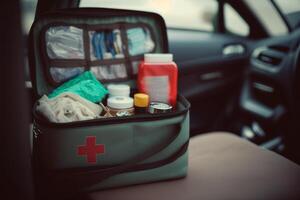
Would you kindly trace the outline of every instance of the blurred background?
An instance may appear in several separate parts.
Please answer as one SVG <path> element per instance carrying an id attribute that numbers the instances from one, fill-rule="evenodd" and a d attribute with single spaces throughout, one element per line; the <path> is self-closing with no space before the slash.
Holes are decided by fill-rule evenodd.
<path id="1" fill-rule="evenodd" d="M 125 0 L 80 0 L 80 7 L 97 7 L 114 8 L 138 10 L 145 11 L 156 12 L 163 16 L 169 28 L 178 28 L 191 29 L 205 31 L 214 31 L 214 22 L 218 9 L 218 5 L 217 0 Z M 230 23 L 230 30 L 241 35 L 247 35 L 249 30 L 246 24 L 236 11 L 231 6 L 226 4 L 226 8 L 227 12 L 225 12 L 226 17 Z M 36 9 L 37 0 L 22 0 L 23 20 L 23 27 L 24 33 L 28 33 L 28 32 L 34 19 L 35 8 Z M 271 0 L 247 0 L 247 3 L 258 13 L 263 13 L 265 19 L 271 19 L 273 13 L 268 2 Z M 300 0 L 275 0 L 283 13 L 288 14 L 293 13 L 300 10 Z M 268 23 L 276 29 L 278 25 L 275 20 L 269 20 Z M 285 33 L 286 31 L 282 30 L 278 30 L 279 33 Z"/>

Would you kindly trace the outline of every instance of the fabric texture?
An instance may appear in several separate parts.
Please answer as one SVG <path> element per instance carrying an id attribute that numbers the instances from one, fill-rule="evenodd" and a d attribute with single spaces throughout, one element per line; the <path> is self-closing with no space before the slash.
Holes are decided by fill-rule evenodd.
<path id="1" fill-rule="evenodd" d="M 51 122 L 62 123 L 77 121 L 94 119 L 99 117 L 102 111 L 102 107 L 98 105 L 88 101 L 78 95 L 69 92 L 65 92 L 56 97 L 50 99 L 45 95 L 39 100 L 36 108 L 38 112 L 51 121 Z"/>
<path id="2" fill-rule="evenodd" d="M 300 199 L 300 192 L 299 188 L 300 182 L 300 167 L 296 164 L 273 152 L 261 148 L 245 140 L 238 138 L 232 134 L 222 133 L 214 133 L 195 137 L 190 139 L 189 154 L 189 165 L 187 177 L 184 179 L 155 183 L 102 191 L 97 191 L 89 194 L 89 198 L 93 200 L 146 200 L 161 199 L 184 200 L 199 200 L 203 199 L 208 200 L 231 200 L 235 199 L 250 200 L 267 200 Z"/>
<path id="3" fill-rule="evenodd" d="M 57 88 L 50 94 L 49 93 L 49 98 L 52 98 L 57 96 L 62 93 L 67 92 L 71 92 L 75 94 L 77 94 L 86 99 L 94 103 L 101 102 L 104 97 L 108 94 L 108 92 L 103 85 L 99 82 L 91 71 L 87 71 L 82 74 L 66 82 Z"/>

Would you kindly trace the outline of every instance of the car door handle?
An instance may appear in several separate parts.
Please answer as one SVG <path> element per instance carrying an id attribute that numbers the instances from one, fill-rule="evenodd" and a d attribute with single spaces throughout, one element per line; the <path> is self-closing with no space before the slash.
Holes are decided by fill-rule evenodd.
<path id="1" fill-rule="evenodd" d="M 244 54 L 246 50 L 244 46 L 241 44 L 229 44 L 231 45 L 226 45 L 223 49 L 223 55 L 227 56 L 230 55 L 237 55 Z"/>
<path id="2" fill-rule="evenodd" d="M 201 81 L 207 81 L 215 79 L 219 79 L 223 77 L 223 73 L 220 71 L 214 71 L 216 72 L 211 72 L 203 74 L 200 76 Z"/>

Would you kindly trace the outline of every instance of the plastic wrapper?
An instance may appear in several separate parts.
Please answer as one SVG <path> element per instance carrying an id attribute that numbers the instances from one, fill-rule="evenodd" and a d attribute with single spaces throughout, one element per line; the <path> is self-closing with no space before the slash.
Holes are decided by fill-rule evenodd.
<path id="1" fill-rule="evenodd" d="M 127 30 L 129 54 L 133 56 L 151 52 L 154 50 L 155 45 L 151 37 L 150 31 L 148 29 L 138 28 L 132 28 Z"/>
<path id="2" fill-rule="evenodd" d="M 55 67 L 51 67 L 50 69 L 50 73 L 52 78 L 55 82 L 60 83 L 68 80 L 84 72 L 84 67 L 69 67 L 63 68 Z"/>
<path id="3" fill-rule="evenodd" d="M 52 27 L 47 30 L 46 35 L 47 55 L 52 59 L 84 59 L 83 35 L 83 30 L 79 28 L 72 26 L 55 26 L 57 27 Z"/>
<path id="4" fill-rule="evenodd" d="M 122 46 L 121 33 L 119 29 L 113 29 L 115 30 L 107 31 L 89 31 L 90 43 L 90 56 L 91 60 L 100 60 L 107 59 L 118 58 L 121 56 L 125 57 L 123 53 Z"/>
<path id="5" fill-rule="evenodd" d="M 126 67 L 124 64 L 114 64 L 110 65 L 105 65 L 101 66 L 91 67 L 91 70 L 99 80 L 105 80 L 122 79 L 127 78 L 127 74 Z"/>

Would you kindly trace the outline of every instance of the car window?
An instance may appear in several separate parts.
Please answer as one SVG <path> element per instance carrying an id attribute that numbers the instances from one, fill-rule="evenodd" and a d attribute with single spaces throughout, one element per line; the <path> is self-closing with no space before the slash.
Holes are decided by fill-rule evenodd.
<path id="1" fill-rule="evenodd" d="M 166 25 L 170 28 L 179 28 L 200 30 L 209 31 L 214 31 L 214 21 L 218 11 L 218 0 L 125 0 L 81 0 L 80 7 L 96 7 L 115 8 L 137 10 L 155 12 L 160 14 L 166 20 Z"/>
<path id="2" fill-rule="evenodd" d="M 21 20 L 22 24 L 22 31 L 24 36 L 27 37 L 29 33 L 31 26 L 34 20 L 36 7 L 37 3 L 37 0 L 21 0 L 21 8 L 22 16 Z M 25 53 L 25 73 L 26 71 L 25 77 L 26 83 L 25 81 L 26 87 L 31 88 L 31 85 L 29 73 L 29 67 L 27 53 L 27 48 L 24 53 Z"/>
<path id="3" fill-rule="evenodd" d="M 245 0 L 249 7 L 251 9 L 258 19 L 266 29 L 271 36 L 273 36 L 284 35 L 288 33 L 288 28 L 286 24 L 270 0 L 261 0 L 257 1 L 251 0 Z"/>
<path id="4" fill-rule="evenodd" d="M 21 0 L 22 12 L 22 26 L 23 32 L 25 35 L 28 34 L 29 31 L 32 24 L 34 20 L 36 7 L 37 3 L 37 0 Z"/>
<path id="5" fill-rule="evenodd" d="M 245 21 L 233 7 L 226 3 L 224 5 L 224 17 L 225 27 L 227 32 L 232 33 L 236 35 L 243 36 L 249 36 L 250 30 L 249 26 Z"/>
<path id="6" fill-rule="evenodd" d="M 275 0 L 275 2 L 278 6 L 279 8 L 286 18 L 288 22 L 293 29 L 297 28 L 300 24 L 300 0 Z"/>
<path id="7" fill-rule="evenodd" d="M 279 7 L 280 7 L 283 12 L 283 13 L 287 14 L 291 13 L 298 12 L 300 11 L 300 1 L 298 0 L 275 0 L 275 1 Z"/>

